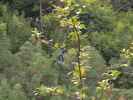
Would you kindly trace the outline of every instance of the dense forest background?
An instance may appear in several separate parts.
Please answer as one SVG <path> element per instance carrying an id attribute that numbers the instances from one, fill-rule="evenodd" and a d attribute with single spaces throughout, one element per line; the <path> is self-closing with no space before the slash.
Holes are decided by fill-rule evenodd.
<path id="1" fill-rule="evenodd" d="M 0 0 L 0 100 L 133 100 L 133 0 Z"/>

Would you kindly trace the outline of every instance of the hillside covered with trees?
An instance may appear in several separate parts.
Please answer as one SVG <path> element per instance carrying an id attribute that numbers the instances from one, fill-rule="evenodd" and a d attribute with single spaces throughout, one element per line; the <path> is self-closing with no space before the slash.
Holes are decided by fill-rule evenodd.
<path id="1" fill-rule="evenodd" d="M 133 0 L 0 0 L 0 100 L 133 100 Z"/>

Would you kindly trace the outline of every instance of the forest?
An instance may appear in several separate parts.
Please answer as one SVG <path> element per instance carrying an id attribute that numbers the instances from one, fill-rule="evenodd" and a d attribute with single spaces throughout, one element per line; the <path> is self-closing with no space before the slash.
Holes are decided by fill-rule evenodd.
<path id="1" fill-rule="evenodd" d="M 0 100 L 133 100 L 133 30 L 133 0 L 0 0 Z"/>

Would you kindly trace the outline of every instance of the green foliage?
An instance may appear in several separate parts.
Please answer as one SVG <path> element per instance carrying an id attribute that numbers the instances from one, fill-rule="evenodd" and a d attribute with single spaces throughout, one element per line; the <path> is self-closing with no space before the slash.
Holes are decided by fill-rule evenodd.
<path id="1" fill-rule="evenodd" d="M 14 60 L 16 60 L 14 55 L 9 51 L 10 47 L 9 39 L 8 38 L 6 34 L 4 33 L 0 33 L 0 53 L 1 51 L 0 56 L 0 66 L 1 72 L 5 71 L 5 70 L 14 66 L 14 67 L 18 64 L 14 62 L 16 61 Z"/>
<path id="2" fill-rule="evenodd" d="M 126 98 L 129 98 L 127 99 L 132 100 L 133 96 L 132 98 L 132 89 L 113 89 L 113 92 L 115 100 L 117 100 L 118 97 L 123 96 Z"/>
<path id="3" fill-rule="evenodd" d="M 0 81 L 0 100 L 71 100 L 117 100 L 126 97 L 130 100 L 132 100 L 132 90 L 128 89 L 133 87 L 132 76 L 133 68 L 132 70 L 133 62 L 133 49 L 132 44 L 133 34 L 133 16 L 132 11 L 128 11 L 131 4 L 126 8 L 126 12 L 121 12 L 120 7 L 127 2 L 132 2 L 127 0 L 122 1 L 120 0 L 116 0 L 118 5 L 116 5 L 112 2 L 104 0 L 51 0 L 44 0 L 40 1 L 32 0 L 2 0 L 2 2 L 0 5 Z M 33 24 L 36 23 L 36 18 L 41 16 L 42 20 L 43 31 L 39 32 L 39 28 L 34 26 Z M 52 47 L 50 47 L 49 43 L 49 39 L 53 40 Z M 48 53 L 50 51 L 52 51 L 52 55 L 50 57 Z M 42 10 L 42 15 L 39 15 L 39 10 Z M 41 9 L 39 3 L 43 4 Z M 65 52 L 60 50 L 65 49 Z"/>
<path id="4" fill-rule="evenodd" d="M 0 85 L 0 100 L 19 100 L 17 99 L 22 100 L 28 100 L 28 99 L 25 94 L 23 90 L 21 85 L 20 84 L 16 84 L 12 87 L 8 82 L 6 79 L 2 79 L 4 80 L 1 80 Z"/>
<path id="5" fill-rule="evenodd" d="M 92 67 L 90 68 L 95 68 L 97 72 L 97 75 L 99 72 L 99 74 L 104 72 L 106 68 L 105 62 L 103 58 L 100 54 L 95 48 L 90 46 L 90 45 L 86 46 L 82 48 L 81 56 L 81 60 L 83 60 L 83 64 L 82 62 L 83 66 L 89 67 L 88 68 Z"/>
<path id="6" fill-rule="evenodd" d="M 7 33 L 9 37 L 11 42 L 12 48 L 11 47 L 12 52 L 17 52 L 20 46 L 24 44 L 24 42 L 28 40 L 31 35 L 31 30 L 30 23 L 26 20 L 22 17 L 24 16 L 17 17 L 19 16 L 14 15 L 12 17 L 11 15 L 11 20 L 7 23 L 8 25 L 8 32 Z"/>
<path id="7" fill-rule="evenodd" d="M 5 6 L 1 6 L 1 13 L 2 15 L 0 16 L 1 20 L 1 30 L 0 30 L 3 34 L 3 32 L 6 33 L 6 34 L 8 37 L 10 41 L 11 46 L 10 48 L 13 53 L 17 52 L 19 48 L 20 46 L 21 48 L 21 44 L 22 46 L 24 42 L 28 40 L 31 35 L 31 30 L 30 21 L 29 21 L 26 19 L 25 19 L 23 15 L 19 16 L 15 13 L 10 11 L 7 6 L 3 5 Z"/>
<path id="8" fill-rule="evenodd" d="M 121 49 L 125 48 L 131 39 L 132 37 L 131 31 L 132 27 L 131 22 L 132 24 L 132 20 L 131 16 L 132 16 L 131 12 L 127 12 L 123 14 L 123 13 L 116 15 L 110 6 L 105 4 L 104 6 L 101 6 L 100 2 L 97 6 L 88 6 L 84 9 L 84 13 L 79 16 L 81 17 L 80 19 L 84 22 L 87 29 L 85 31 L 88 36 L 88 39 L 91 43 L 94 46 L 100 51 L 107 62 L 113 57 L 119 57 L 120 53 L 119 55 Z M 89 10 L 89 14 L 88 12 Z M 130 29 L 127 29 L 128 28 Z"/>
<path id="9" fill-rule="evenodd" d="M 42 85 L 38 88 L 37 87 L 37 91 L 39 94 L 40 95 L 46 96 L 50 94 L 54 96 L 54 95 L 57 96 L 55 95 L 60 95 L 64 93 L 64 92 L 63 88 L 59 87 L 46 87 Z"/>
<path id="10" fill-rule="evenodd" d="M 64 41 L 65 37 L 66 39 L 66 34 L 65 36 L 66 32 L 64 32 L 68 30 L 67 29 L 63 29 L 60 25 L 60 20 L 57 15 L 56 17 L 56 14 L 50 13 L 50 14 L 43 16 L 43 21 L 45 24 L 45 30 L 44 31 L 46 32 L 44 32 L 47 36 L 48 34 L 48 37 L 52 38 L 57 42 Z M 56 34 L 56 38 L 55 36 Z"/>

